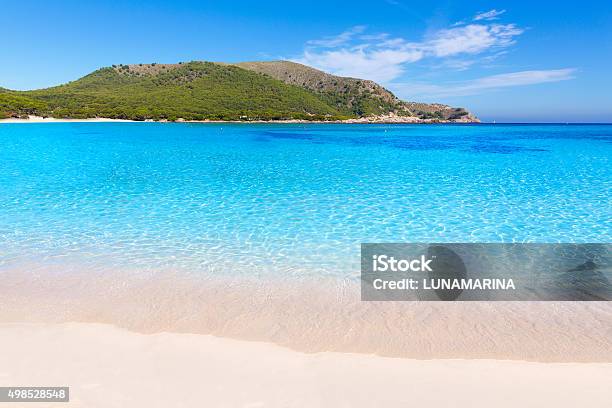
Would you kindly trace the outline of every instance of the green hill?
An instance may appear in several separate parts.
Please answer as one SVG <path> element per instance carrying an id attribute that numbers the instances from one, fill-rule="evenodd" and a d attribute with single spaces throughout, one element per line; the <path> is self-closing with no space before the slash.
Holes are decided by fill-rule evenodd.
<path id="1" fill-rule="evenodd" d="M 47 110 L 47 105 L 43 102 L 23 95 L 19 93 L 13 92 L 0 88 L 0 119 L 8 118 L 12 116 L 33 115 L 38 114 Z"/>
<path id="2" fill-rule="evenodd" d="M 61 118 L 79 118 L 102 117 L 138 120 L 175 120 L 179 118 L 187 120 L 270 120 L 293 119 L 318 120 L 337 120 L 389 114 L 408 116 L 430 117 L 443 120 L 463 117 L 469 113 L 461 109 L 454 109 L 441 105 L 422 104 L 416 109 L 408 103 L 400 101 L 393 94 L 371 81 L 333 76 L 303 65 L 282 61 L 259 63 L 224 64 L 207 62 L 194 62 L 174 64 L 145 64 L 123 65 L 103 68 L 73 82 L 50 88 L 31 91 L 13 91 L 0 88 L 0 117 L 16 117 L 34 115 Z"/>
<path id="3" fill-rule="evenodd" d="M 321 96 L 326 102 L 346 115 L 361 117 L 394 114 L 401 116 L 414 116 L 424 119 L 454 120 L 467 116 L 475 120 L 464 108 L 454 108 L 440 104 L 430 104 L 402 101 L 388 90 L 373 81 L 355 78 L 335 76 L 302 64 L 288 61 L 263 61 L 261 62 L 242 62 L 235 65 L 245 69 L 265 74 L 289 84 L 305 88 Z"/>
<path id="4" fill-rule="evenodd" d="M 392 111 L 402 110 L 402 102 L 389 91 L 372 81 L 337 76 L 300 64 L 288 61 L 270 61 L 268 62 L 243 62 L 235 65 L 248 70 L 265 74 L 289 84 L 307 89 L 317 94 L 330 105 L 347 115 L 356 116 L 366 116 L 386 114 Z"/>

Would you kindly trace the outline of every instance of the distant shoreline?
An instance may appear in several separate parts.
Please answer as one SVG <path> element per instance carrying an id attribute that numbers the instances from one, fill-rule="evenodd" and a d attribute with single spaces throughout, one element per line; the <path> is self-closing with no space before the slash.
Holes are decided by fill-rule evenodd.
<path id="1" fill-rule="evenodd" d="M 148 120 L 140 121 L 125 119 L 99 118 L 87 118 L 83 119 L 69 118 L 55 118 L 49 117 L 45 118 L 33 116 L 28 119 L 16 118 L 0 119 L 0 124 L 55 123 L 210 123 L 214 124 L 218 123 L 239 124 L 448 124 L 471 125 L 475 124 L 488 125 L 593 125 L 612 125 L 612 122 L 492 122 L 470 121 L 418 120 L 419 121 L 368 120 L 368 118 L 341 120 L 332 120 L 328 121 L 291 119 L 287 120 L 264 120 L 242 121 L 220 120 L 188 120 L 166 121 Z"/>
<path id="2" fill-rule="evenodd" d="M 138 121 L 126 119 L 98 118 L 87 118 L 81 119 L 44 117 L 36 116 L 31 116 L 27 119 L 21 118 L 16 118 L 0 119 L 0 123 L 93 123 L 117 122 L 146 123 L 261 123 L 265 124 L 274 123 L 301 123 L 306 124 L 310 123 L 347 124 L 442 124 L 461 123 L 465 124 L 474 123 L 480 123 L 480 121 L 459 121 L 422 119 L 413 117 L 378 117 L 323 121 L 317 120 L 290 119 L 282 120 L 246 120 L 242 121 L 222 120 L 181 120 L 171 121 L 163 120 L 159 121 L 155 120 L 150 120 Z"/>
<path id="3" fill-rule="evenodd" d="M 62 119 L 52 118 L 32 117 L 28 119 L 16 118 L 0 119 L 0 123 L 69 123 L 92 122 L 135 122 L 135 121 L 124 119 L 98 118 L 76 119 Z"/>

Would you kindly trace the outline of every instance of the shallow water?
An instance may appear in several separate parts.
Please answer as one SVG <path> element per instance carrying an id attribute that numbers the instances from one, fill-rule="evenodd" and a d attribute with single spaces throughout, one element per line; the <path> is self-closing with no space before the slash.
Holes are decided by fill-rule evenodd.
<path id="1" fill-rule="evenodd" d="M 0 124 L 0 268 L 31 263 L 77 263 L 93 270 L 112 268 L 151 270 L 169 268 L 192 273 L 353 277 L 359 272 L 359 243 L 368 242 L 609 242 L 612 234 L 611 188 L 612 126 L 598 125 L 279 125 L 123 123 L 58 123 L 50 124 Z"/>

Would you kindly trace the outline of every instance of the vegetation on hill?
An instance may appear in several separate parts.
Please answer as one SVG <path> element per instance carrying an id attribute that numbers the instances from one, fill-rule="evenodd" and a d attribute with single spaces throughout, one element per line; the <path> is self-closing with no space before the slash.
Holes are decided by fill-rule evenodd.
<path id="1" fill-rule="evenodd" d="M 0 117 L 46 116 L 58 118 L 81 118 L 102 117 L 138 120 L 243 120 L 280 120 L 284 119 L 335 120 L 393 114 L 445 120 L 454 115 L 459 118 L 468 113 L 462 109 L 453 109 L 444 105 L 412 104 L 401 101 L 388 91 L 371 81 L 333 76 L 303 65 L 284 61 L 259 63 L 223 64 L 207 62 L 194 62 L 174 64 L 145 64 L 121 65 L 100 69 L 78 80 L 59 86 L 33 91 L 12 91 L 0 88 Z"/>
<path id="2" fill-rule="evenodd" d="M 289 84 L 305 88 L 319 95 L 328 103 L 347 115 L 360 117 L 386 114 L 390 112 L 403 110 L 402 102 L 389 91 L 372 81 L 353 78 L 335 76 L 304 65 L 288 61 L 269 61 L 267 62 L 243 62 L 235 65 L 248 70 L 265 74 Z"/>
<path id="3" fill-rule="evenodd" d="M 216 119 L 221 120 L 309 118 L 323 119 L 327 117 L 336 118 L 342 115 L 310 92 L 263 75 L 237 68 L 202 62 L 193 62 L 169 67 L 150 66 L 150 71 L 125 65 L 98 70 L 76 81 L 56 87 L 12 94 L 33 99 L 45 104 L 38 109 L 39 114 L 61 118 L 107 117 L 111 118 L 140 120 L 151 119 L 159 120 L 163 119 L 174 120 L 181 118 L 188 120 Z"/>
<path id="4" fill-rule="evenodd" d="M 455 120 L 470 114 L 464 108 L 454 108 L 440 104 L 430 104 L 402 101 L 385 88 L 372 81 L 355 78 L 335 76 L 302 64 L 289 61 L 263 61 L 261 62 L 243 62 L 235 65 L 245 69 L 265 74 L 289 84 L 305 88 L 319 95 L 328 103 L 344 114 L 358 117 L 394 114 L 401 116 L 412 116 L 424 119 Z"/>
<path id="5" fill-rule="evenodd" d="M 47 109 L 47 107 L 45 103 L 35 99 L 16 93 L 0 88 L 0 119 L 18 116 L 39 114 Z"/>

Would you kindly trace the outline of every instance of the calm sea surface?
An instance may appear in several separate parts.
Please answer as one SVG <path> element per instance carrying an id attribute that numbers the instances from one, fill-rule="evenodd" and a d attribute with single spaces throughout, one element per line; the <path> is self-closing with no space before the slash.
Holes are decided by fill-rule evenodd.
<path id="1" fill-rule="evenodd" d="M 612 235 L 612 125 L 279 125 L 108 123 L 69 123 L 61 124 L 0 124 L 0 268 L 35 262 L 74 262 L 89 268 L 176 269 L 192 273 L 314 275 L 348 276 L 358 274 L 360 242 L 609 242 Z"/>

